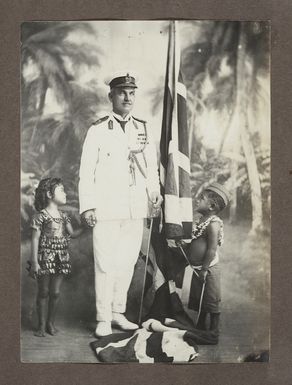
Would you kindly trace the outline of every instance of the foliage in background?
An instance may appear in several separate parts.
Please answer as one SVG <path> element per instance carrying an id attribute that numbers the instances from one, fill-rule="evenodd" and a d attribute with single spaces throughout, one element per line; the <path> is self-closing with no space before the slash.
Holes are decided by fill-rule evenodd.
<path id="1" fill-rule="evenodd" d="M 48 176 L 57 176 L 62 178 L 66 187 L 67 195 L 67 208 L 77 218 L 77 198 L 78 170 L 82 144 L 88 128 L 96 116 L 98 105 L 104 104 L 104 95 L 95 84 L 84 84 L 78 81 L 80 73 L 90 67 L 99 68 L 99 58 L 102 53 L 90 38 L 96 37 L 96 33 L 89 23 L 75 22 L 22 23 L 22 34 L 22 123 L 22 182 L 22 230 L 28 230 L 28 220 L 33 211 L 33 192 L 39 180 Z M 53 99 L 57 108 L 46 112 L 46 104 L 47 98 Z M 83 39 L 79 43 L 70 38 L 71 34 L 77 32 Z"/>
<path id="2" fill-rule="evenodd" d="M 191 156 L 194 188 L 197 192 L 206 184 L 216 179 L 223 182 L 222 174 L 228 176 L 228 161 L 225 157 L 229 157 L 229 178 L 225 179 L 227 187 L 231 190 L 233 197 L 231 219 L 236 220 L 237 212 L 237 202 L 240 195 L 252 209 L 252 231 L 263 229 L 265 209 L 270 201 L 269 190 L 270 183 L 269 170 L 270 161 L 269 151 L 262 155 L 263 147 L 255 122 L 261 119 L 268 121 L 269 117 L 262 116 L 260 109 L 264 91 L 261 86 L 260 77 L 268 77 L 269 71 L 269 24 L 262 22 L 206 22 L 202 25 L 196 41 L 185 48 L 182 58 L 186 85 L 188 90 L 190 135 L 193 144 Z M 201 117 L 209 115 L 215 112 L 218 119 L 218 127 L 222 120 L 224 125 L 218 147 L 217 159 L 218 167 L 214 161 L 214 153 L 205 157 L 206 150 L 200 144 L 201 139 L 197 132 Z M 205 162 L 213 168 L 213 176 L 205 172 L 200 180 L 204 179 L 204 183 L 199 187 L 197 177 L 197 168 Z M 224 145 L 229 135 L 237 136 L 237 141 L 232 152 L 224 153 Z M 189 28 L 193 25 L 186 23 L 185 28 Z M 202 127 L 201 131 L 207 130 L 208 127 Z M 265 102 L 269 104 L 269 97 Z M 201 154 L 197 149 L 201 147 Z M 224 117 L 220 122 L 219 117 Z"/>
<path id="3" fill-rule="evenodd" d="M 270 218 L 270 154 L 269 143 L 265 143 L 263 137 L 269 129 L 269 114 L 265 116 L 261 106 L 269 110 L 269 92 L 263 87 L 269 80 L 269 24 L 265 22 L 238 22 L 222 21 L 190 22 L 180 22 L 180 37 L 188 41 L 182 52 L 182 65 L 184 80 L 187 90 L 187 97 L 191 167 L 191 176 L 192 190 L 195 197 L 208 183 L 215 181 L 225 183 L 232 193 L 232 203 L 230 213 L 230 221 L 236 221 L 239 215 L 249 213 L 252 231 L 261 230 L 265 221 Z M 153 112 L 161 108 L 163 84 L 152 90 Z M 207 138 L 213 131 L 218 139 L 214 146 L 209 146 Z M 216 128 L 207 126 L 210 122 Z M 265 123 L 265 133 L 261 132 Z M 230 137 L 234 143 L 230 146 Z"/>

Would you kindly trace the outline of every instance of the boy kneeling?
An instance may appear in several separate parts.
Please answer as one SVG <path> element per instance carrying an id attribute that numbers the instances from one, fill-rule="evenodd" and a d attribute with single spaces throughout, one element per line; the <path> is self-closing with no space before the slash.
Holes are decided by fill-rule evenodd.
<path id="1" fill-rule="evenodd" d="M 223 186 L 218 183 L 213 183 L 204 190 L 199 196 L 197 200 L 197 205 L 196 209 L 201 215 L 200 219 L 194 223 L 192 233 L 192 240 L 188 250 L 188 259 L 190 263 L 198 272 L 199 278 L 205 286 L 202 302 L 202 306 L 197 325 L 198 329 L 206 330 L 207 314 L 210 313 L 210 330 L 219 333 L 220 301 L 221 301 L 220 292 L 220 278 L 219 257 L 217 248 L 223 244 L 223 221 L 216 215 L 220 212 L 229 204 L 229 193 Z"/>

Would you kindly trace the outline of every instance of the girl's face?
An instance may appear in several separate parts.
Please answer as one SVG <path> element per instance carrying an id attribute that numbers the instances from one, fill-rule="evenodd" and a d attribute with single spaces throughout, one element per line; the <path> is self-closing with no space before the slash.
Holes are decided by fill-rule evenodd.
<path id="1" fill-rule="evenodd" d="M 210 211 L 210 208 L 212 208 L 210 200 L 207 195 L 204 192 L 200 194 L 196 200 L 196 208 L 199 213 L 204 214 L 205 214 Z"/>
<path id="2" fill-rule="evenodd" d="M 64 186 L 60 184 L 61 185 L 57 185 L 54 191 L 54 193 L 52 199 L 56 204 L 66 204 L 66 194 L 64 190 Z"/>

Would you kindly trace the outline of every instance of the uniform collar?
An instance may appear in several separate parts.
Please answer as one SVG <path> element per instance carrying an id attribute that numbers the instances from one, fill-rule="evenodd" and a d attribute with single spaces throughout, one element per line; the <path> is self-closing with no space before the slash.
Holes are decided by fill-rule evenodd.
<path id="1" fill-rule="evenodd" d="M 112 111 L 112 113 L 113 117 L 114 117 L 120 121 L 125 121 L 127 122 L 131 120 L 132 118 L 131 114 L 129 114 L 124 118 L 122 118 L 122 116 Z"/>

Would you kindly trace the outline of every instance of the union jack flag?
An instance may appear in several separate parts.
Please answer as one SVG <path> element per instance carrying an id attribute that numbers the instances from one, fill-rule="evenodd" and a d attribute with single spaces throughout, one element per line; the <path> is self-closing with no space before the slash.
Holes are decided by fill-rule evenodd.
<path id="1" fill-rule="evenodd" d="M 163 115 L 160 145 L 160 151 L 161 155 L 160 164 L 160 175 L 162 187 L 162 193 L 164 196 L 164 216 L 165 234 L 167 239 L 191 238 L 192 222 L 192 205 L 190 181 L 190 167 L 186 99 L 186 88 L 184 84 L 181 69 L 181 57 L 177 25 L 177 21 L 171 21 L 169 29 L 169 38 L 167 62 L 163 108 Z"/>

